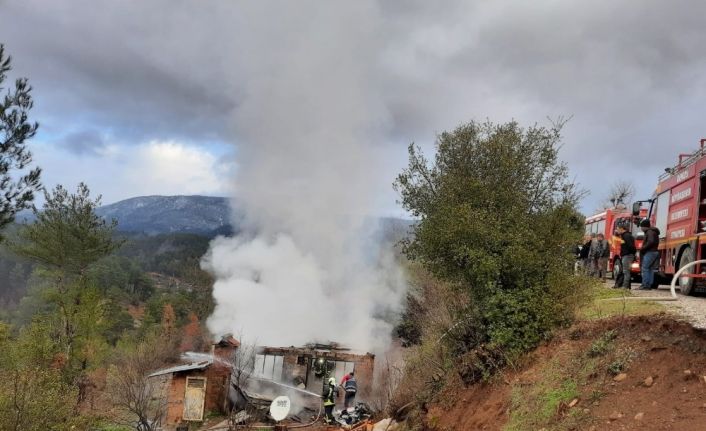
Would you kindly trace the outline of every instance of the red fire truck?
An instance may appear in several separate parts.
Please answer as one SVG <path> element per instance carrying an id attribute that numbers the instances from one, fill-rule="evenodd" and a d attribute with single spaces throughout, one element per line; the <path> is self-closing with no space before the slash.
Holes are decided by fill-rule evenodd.
<path id="1" fill-rule="evenodd" d="M 668 169 L 659 177 L 657 189 L 652 199 L 635 202 L 632 209 L 634 221 L 638 221 L 640 212 L 646 204 L 649 209 L 649 217 L 653 225 L 660 229 L 660 259 L 658 277 L 670 280 L 679 269 L 691 262 L 706 258 L 706 139 L 700 139 L 700 149 L 691 154 L 680 154 L 677 165 Z M 697 265 L 686 270 L 679 278 L 678 283 L 682 294 L 689 295 L 706 288 L 706 265 Z"/>
<path id="2" fill-rule="evenodd" d="M 641 232 L 636 224 L 632 223 L 634 218 L 631 212 L 626 208 L 609 208 L 602 212 L 589 217 L 585 220 L 585 234 L 587 235 L 602 233 L 611 245 L 610 256 L 607 269 L 612 269 L 612 277 L 622 272 L 622 263 L 620 257 L 620 242 L 614 240 L 614 233 L 618 223 L 622 223 L 633 226 L 633 234 L 636 238 L 636 246 L 639 248 L 641 244 Z M 640 275 L 640 270 L 639 261 L 632 263 L 631 272 L 634 279 L 639 279 Z M 647 216 L 647 209 L 641 209 L 642 216 Z"/>

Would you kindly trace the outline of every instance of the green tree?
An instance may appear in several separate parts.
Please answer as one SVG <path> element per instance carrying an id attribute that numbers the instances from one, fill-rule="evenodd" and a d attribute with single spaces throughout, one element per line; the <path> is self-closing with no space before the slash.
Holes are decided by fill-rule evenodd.
<path id="1" fill-rule="evenodd" d="M 100 197 L 94 200 L 90 196 L 90 191 L 84 183 L 80 183 L 75 194 L 71 194 L 61 184 L 51 192 L 45 193 L 46 202 L 42 210 L 35 210 L 36 222 L 23 227 L 18 235 L 22 241 L 14 245 L 14 251 L 43 265 L 59 283 L 66 283 L 80 278 L 84 278 L 89 267 L 114 251 L 122 244 L 114 240 L 113 235 L 118 221 L 107 222 L 94 211 L 100 204 Z"/>
<path id="2" fill-rule="evenodd" d="M 535 346 L 554 326 L 571 318 L 577 295 L 572 274 L 571 248 L 580 238 L 581 218 L 577 210 L 579 194 L 568 177 L 567 166 L 558 159 L 561 125 L 548 128 L 536 126 L 523 128 L 514 122 L 499 124 L 471 122 L 438 136 L 434 164 L 430 163 L 415 144 L 409 145 L 409 166 L 398 177 L 394 185 L 404 207 L 420 220 L 414 226 L 414 236 L 403 244 L 407 256 L 421 263 L 434 275 L 455 285 L 460 293 L 469 296 L 468 306 L 458 314 L 458 324 L 449 329 L 448 339 L 461 351 L 475 351 L 481 363 L 501 363 L 515 354 Z"/>
<path id="3" fill-rule="evenodd" d="M 75 399 L 76 389 L 65 382 L 60 372 L 60 354 L 50 336 L 52 331 L 49 323 L 37 320 L 23 330 L 17 338 L 10 337 L 7 326 L 0 329 L 0 378 L 5 383 L 0 395 L 0 431 L 36 431 L 53 430 L 60 431 L 72 429 L 77 425 L 75 414 Z"/>
<path id="4" fill-rule="evenodd" d="M 89 275 L 91 267 L 119 247 L 120 243 L 112 239 L 116 222 L 108 223 L 96 214 L 95 210 L 100 203 L 100 198 L 91 199 L 88 187 L 80 183 L 76 194 L 70 194 L 62 186 L 58 186 L 50 193 L 45 194 L 46 203 L 42 211 L 35 211 L 37 222 L 23 226 L 19 233 L 19 240 L 12 245 L 17 253 L 38 263 L 41 269 L 41 274 L 48 285 L 43 292 L 44 298 L 54 311 L 52 316 L 57 322 L 55 334 L 68 362 L 66 369 L 68 377 L 78 382 L 83 380 L 81 376 L 91 363 L 97 362 L 106 352 L 106 344 L 103 334 L 112 324 L 108 321 L 109 301 L 101 293 Z"/>
<path id="5" fill-rule="evenodd" d="M 32 154 L 27 148 L 27 141 L 35 135 L 39 125 L 29 121 L 29 112 L 33 105 L 31 89 L 26 78 L 18 78 L 14 84 L 14 88 L 8 89 L 0 104 L 0 230 L 14 221 L 16 213 L 29 207 L 34 198 L 34 193 L 41 188 L 40 179 L 41 169 L 37 167 L 27 170 L 32 162 Z M 11 57 L 5 54 L 4 45 L 0 44 L 0 92 L 5 90 L 4 83 L 11 68 Z"/>

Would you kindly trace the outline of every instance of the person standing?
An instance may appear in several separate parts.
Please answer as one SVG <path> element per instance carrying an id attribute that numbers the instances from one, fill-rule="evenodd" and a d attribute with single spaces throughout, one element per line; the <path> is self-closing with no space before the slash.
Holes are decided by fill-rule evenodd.
<path id="1" fill-rule="evenodd" d="M 322 395 L 325 415 L 325 422 L 328 424 L 332 424 L 336 422 L 333 416 L 333 410 L 335 406 L 335 399 L 337 390 L 336 387 L 336 380 L 334 377 L 330 377 L 327 381 L 324 387 Z"/>
<path id="2" fill-rule="evenodd" d="M 597 270 L 596 276 L 605 282 L 606 280 L 606 274 L 608 262 L 610 255 L 610 246 L 609 242 L 605 238 L 605 237 L 602 233 L 597 235 L 596 258 L 597 262 L 596 266 Z"/>
<path id="3" fill-rule="evenodd" d="M 593 277 L 597 276 L 598 272 L 598 260 L 600 252 L 599 247 L 599 242 L 596 233 L 592 233 L 589 253 L 589 276 Z"/>
<path id="4" fill-rule="evenodd" d="M 592 242 L 590 236 L 587 235 L 585 238 L 585 243 L 580 247 L 579 256 L 579 263 L 581 270 L 582 274 L 588 274 L 590 271 L 590 265 L 589 267 L 590 257 L 589 259 L 591 244 Z"/>
<path id="5" fill-rule="evenodd" d="M 642 290 L 648 290 L 653 289 L 655 270 L 658 265 L 659 259 L 659 251 L 658 251 L 660 231 L 656 228 L 652 228 L 649 219 L 645 218 L 640 223 L 640 227 L 645 236 L 640 251 L 640 257 L 642 282 L 640 288 Z"/>
<path id="6" fill-rule="evenodd" d="M 621 241 L 620 252 L 623 273 L 624 277 L 623 282 L 623 287 L 627 289 L 631 289 L 631 268 L 635 258 L 636 249 L 634 237 L 627 228 L 629 226 L 628 222 L 618 224 L 616 231 Z"/>
<path id="7" fill-rule="evenodd" d="M 352 371 L 344 377 L 341 383 L 341 385 L 345 393 L 344 398 L 344 408 L 349 408 L 354 401 L 357 391 L 357 382 L 354 375 L 354 371 Z"/>

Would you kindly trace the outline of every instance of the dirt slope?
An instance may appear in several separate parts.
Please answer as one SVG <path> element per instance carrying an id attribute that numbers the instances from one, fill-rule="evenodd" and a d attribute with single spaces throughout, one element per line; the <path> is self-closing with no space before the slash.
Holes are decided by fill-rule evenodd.
<path id="1" fill-rule="evenodd" d="M 425 426 L 432 430 L 507 430 L 511 431 L 550 430 L 676 430 L 689 431 L 706 430 L 706 342 L 706 333 L 666 316 L 642 316 L 609 319 L 579 324 L 563 332 L 533 353 L 524 365 L 507 372 L 490 383 L 466 388 L 453 383 L 442 395 L 439 402 L 429 408 Z"/>

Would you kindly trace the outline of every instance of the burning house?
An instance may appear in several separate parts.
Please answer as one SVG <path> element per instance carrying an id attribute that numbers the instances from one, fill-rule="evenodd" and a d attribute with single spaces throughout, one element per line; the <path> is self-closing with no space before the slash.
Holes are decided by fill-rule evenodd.
<path id="1" fill-rule="evenodd" d="M 334 344 L 325 345 L 317 344 L 312 344 L 304 347 L 261 347 L 256 358 L 254 376 L 296 387 L 305 390 L 317 393 L 321 392 L 325 377 L 334 376 L 339 383 L 345 374 L 354 371 L 359 382 L 359 398 L 366 399 L 371 394 L 374 366 L 374 355 L 369 353 L 363 355 L 352 353 L 348 350 Z"/>
<path id="2" fill-rule="evenodd" d="M 165 430 L 174 430 L 181 424 L 202 420 L 208 412 L 227 414 L 233 409 L 244 409 L 248 404 L 265 407 L 276 397 L 282 395 L 288 395 L 297 411 L 306 409 L 317 410 L 321 403 L 320 395 L 326 378 L 332 376 L 339 381 L 349 372 L 355 371 L 359 385 L 358 400 L 365 400 L 370 396 L 372 389 L 375 356 L 369 353 L 357 354 L 335 344 L 312 344 L 302 347 L 257 347 L 246 377 L 238 379 L 233 369 L 240 342 L 227 335 L 212 347 L 212 354 L 189 354 L 187 358 L 197 358 L 202 360 L 157 371 L 150 376 L 168 378 L 167 407 L 163 424 Z"/>

